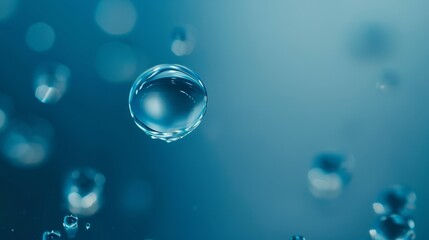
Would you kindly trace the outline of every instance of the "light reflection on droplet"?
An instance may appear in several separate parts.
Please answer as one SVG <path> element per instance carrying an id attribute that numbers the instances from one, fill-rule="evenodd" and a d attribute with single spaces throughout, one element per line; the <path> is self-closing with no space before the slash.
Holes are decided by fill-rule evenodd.
<path id="1" fill-rule="evenodd" d="M 34 76 L 34 86 L 35 96 L 39 101 L 43 103 L 52 104 L 58 102 L 63 96 L 67 89 L 68 83 L 70 76 L 70 70 L 67 66 L 54 62 L 48 62 L 40 65 L 36 70 Z"/>
<path id="2" fill-rule="evenodd" d="M 137 58 L 136 54 L 132 48 L 122 43 L 118 42 L 109 42 L 99 47 L 96 58 L 96 68 L 101 77 L 111 82 L 116 82 L 131 81 L 135 77 L 137 66 Z"/>
<path id="3" fill-rule="evenodd" d="M 97 7 L 95 11 L 95 20 L 99 27 L 107 33 L 113 35 L 121 35 L 126 34 L 133 30 L 137 19 L 137 12 L 134 5 L 131 1 L 127 0 L 100 0 Z"/>
<path id="4" fill-rule="evenodd" d="M 416 200 L 417 198 L 415 193 L 409 188 L 402 185 L 393 185 L 381 192 L 377 199 L 373 204 L 373 208 L 375 213 L 381 215 L 397 214 L 403 216 L 407 217 L 411 216 L 414 211 L 416 207 Z"/>
<path id="5" fill-rule="evenodd" d="M 91 226 L 91 224 L 89 222 L 85 224 L 86 231 L 87 230 L 89 230 Z"/>
<path id="6" fill-rule="evenodd" d="M 73 171 L 68 177 L 66 181 L 64 192 L 69 211 L 76 215 L 83 216 L 90 216 L 96 213 L 100 208 L 103 202 L 102 196 L 104 188 L 105 179 L 104 175 L 91 168 L 83 168 L 85 169 L 77 170 Z"/>
<path id="7" fill-rule="evenodd" d="M 66 215 L 64 218 L 63 222 L 63 226 L 68 236 L 68 238 L 73 238 L 76 236 L 78 229 L 78 217 L 77 217 L 73 215 Z"/>
<path id="8" fill-rule="evenodd" d="M 6 130 L 2 140 L 1 150 L 6 159 L 14 166 L 27 168 L 39 166 L 47 160 L 49 156 L 51 148 L 51 140 L 53 133 L 52 126 L 44 120 L 37 118 L 31 118 L 26 121 L 19 120 L 12 122 L 10 127 Z"/>
<path id="9" fill-rule="evenodd" d="M 191 54 L 193 52 L 195 45 L 195 34 L 193 28 L 189 27 L 185 27 L 183 26 L 181 27 L 176 27 L 173 31 L 172 33 L 171 50 L 175 55 L 179 56 L 183 56 Z"/>
<path id="10" fill-rule="evenodd" d="M 49 49 L 53 46 L 55 39 L 55 33 L 51 26 L 43 22 L 37 22 L 29 27 L 26 34 L 26 41 L 28 46 L 35 51 L 40 52 L 45 51 Z"/>
<path id="11" fill-rule="evenodd" d="M 394 90 L 399 87 L 400 82 L 398 74 L 395 71 L 391 70 L 385 70 L 379 80 L 376 84 L 376 89 L 383 93 L 389 92 Z"/>
<path id="12" fill-rule="evenodd" d="M 313 163 L 313 167 L 309 170 L 308 175 L 309 184 L 310 190 L 313 195 L 318 198 L 325 199 L 332 199 L 338 197 L 350 180 L 351 176 L 351 170 L 353 163 L 353 158 L 340 153 L 333 153 L 325 152 L 327 153 L 322 153 L 316 156 Z"/>
<path id="13" fill-rule="evenodd" d="M 18 4 L 18 0 L 0 0 L 0 22 L 7 19 L 13 15 L 15 11 Z"/>

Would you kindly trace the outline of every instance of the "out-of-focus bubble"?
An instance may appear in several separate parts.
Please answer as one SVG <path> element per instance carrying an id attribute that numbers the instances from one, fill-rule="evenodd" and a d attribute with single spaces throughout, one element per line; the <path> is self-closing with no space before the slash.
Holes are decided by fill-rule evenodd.
<path id="1" fill-rule="evenodd" d="M 352 158 L 341 153 L 325 152 L 327 153 L 322 153 L 316 156 L 314 160 L 312 168 L 309 170 L 308 175 L 309 184 L 311 193 L 317 198 L 326 199 L 332 199 L 338 197 L 344 188 L 349 182 L 351 178 L 351 169 L 354 161 Z"/>
<path id="2" fill-rule="evenodd" d="M 413 219 L 408 219 L 396 214 L 385 216 L 381 216 L 377 221 L 375 227 L 369 231 L 370 235 L 373 240 L 410 240 L 415 239 L 415 234 L 414 230 L 415 226 Z"/>
<path id="3" fill-rule="evenodd" d="M 63 226 L 68 236 L 68 238 L 73 238 L 76 236 L 78 229 L 78 217 L 73 215 L 66 215 L 64 218 L 63 222 Z"/>
<path id="4" fill-rule="evenodd" d="M 153 198 L 153 192 L 151 187 L 146 182 L 142 181 L 134 181 L 127 184 L 122 188 L 122 194 L 120 195 L 121 199 L 121 203 L 123 211 L 122 212 L 127 215 L 132 216 L 137 216 L 146 213 L 150 208 L 152 204 Z"/>
<path id="5" fill-rule="evenodd" d="M 100 0 L 96 8 L 95 13 L 95 20 L 99 27 L 107 33 L 113 35 L 121 35 L 126 34 L 133 30 L 137 19 L 137 12 L 134 5 L 131 1 L 127 0 Z"/>
<path id="6" fill-rule="evenodd" d="M 15 11 L 18 4 L 18 0 L 0 0 L 0 22 L 7 19 L 12 16 Z"/>
<path id="7" fill-rule="evenodd" d="M 89 222 L 85 224 L 86 231 L 87 230 L 89 230 L 91 226 L 91 224 Z"/>
<path id="8" fill-rule="evenodd" d="M 5 95 L 1 94 L 0 95 L 0 133 L 1 133 L 5 130 L 9 123 L 11 110 L 12 110 L 13 106 L 11 98 Z"/>
<path id="9" fill-rule="evenodd" d="M 61 233 L 58 231 L 53 230 L 49 231 L 45 231 L 42 236 L 42 240 L 56 240 L 61 238 Z"/>
<path id="10" fill-rule="evenodd" d="M 183 27 L 178 27 L 174 28 L 172 33 L 171 50 L 174 54 L 178 56 L 182 56 L 191 54 L 194 49 L 195 45 L 195 34 L 193 28 L 189 27 L 185 27 L 181 26 Z"/>
<path id="11" fill-rule="evenodd" d="M 294 235 L 292 236 L 291 236 L 289 240 L 305 240 L 305 237 L 304 237 L 300 235 Z"/>
<path id="12" fill-rule="evenodd" d="M 393 35 L 389 29 L 385 26 L 381 24 L 373 23 L 369 23 L 360 26 L 352 36 L 351 45 L 352 52 L 354 56 L 358 59 L 365 60 L 378 60 L 383 59 L 391 55 L 394 47 L 393 44 Z"/>
<path id="13" fill-rule="evenodd" d="M 383 93 L 387 92 L 392 91 L 398 87 L 400 83 L 399 77 L 397 73 L 395 71 L 391 70 L 387 70 L 383 72 L 383 74 L 380 79 L 376 84 L 376 89 Z"/>
<path id="14" fill-rule="evenodd" d="M 183 66 L 177 65 L 169 65 L 166 64 L 153 67 L 147 70 L 137 78 L 130 91 L 129 100 L 129 106 L 130 112 L 137 126 L 154 139 L 159 139 L 168 142 L 175 141 L 182 138 L 191 132 L 201 123 L 206 111 L 208 98 L 206 90 L 204 85 L 198 76 L 191 70 Z"/>
<path id="15" fill-rule="evenodd" d="M 119 82 L 128 81 L 132 80 L 135 76 L 136 71 L 137 67 L 137 57 L 135 53 L 132 48 L 127 45 L 117 42 L 109 42 L 99 47 L 96 59 L 96 68 L 101 77 L 109 81 L 114 82 Z"/>
<path id="16" fill-rule="evenodd" d="M 36 69 L 34 76 L 34 86 L 35 96 L 39 101 L 43 103 L 52 104 L 58 102 L 62 97 L 66 91 L 68 83 L 70 76 L 70 70 L 67 66 L 57 63 L 53 62 L 49 62 L 41 65 Z"/>
<path id="17" fill-rule="evenodd" d="M 104 188 L 105 179 L 104 175 L 91 168 L 83 168 L 85 169 L 77 170 L 73 171 L 67 178 L 64 191 L 66 200 L 69 211 L 76 215 L 83 216 L 90 216 L 94 214 L 99 210 L 101 206 L 103 201 L 102 196 Z"/>
<path id="18" fill-rule="evenodd" d="M 417 199 L 416 195 L 410 188 L 400 185 L 393 185 L 386 189 L 387 190 L 382 191 L 377 199 L 373 204 L 373 208 L 375 213 L 381 215 L 386 215 L 395 214 L 407 217 L 411 216 L 415 209 L 416 205 L 416 199 Z"/>
<path id="19" fill-rule="evenodd" d="M 53 133 L 53 130 L 49 123 L 44 120 L 37 118 L 31 118 L 26 121 L 17 121 L 11 122 L 10 127 L 6 130 L 2 140 L 1 150 L 6 159 L 13 165 L 18 167 L 29 168 L 38 166 L 45 162 L 48 158 L 50 153 Z"/>
<path id="20" fill-rule="evenodd" d="M 55 33 L 51 26 L 43 22 L 37 22 L 29 27 L 26 34 L 26 41 L 28 46 L 35 51 L 40 52 L 45 51 L 49 49 L 53 46 L 55 39 Z"/>

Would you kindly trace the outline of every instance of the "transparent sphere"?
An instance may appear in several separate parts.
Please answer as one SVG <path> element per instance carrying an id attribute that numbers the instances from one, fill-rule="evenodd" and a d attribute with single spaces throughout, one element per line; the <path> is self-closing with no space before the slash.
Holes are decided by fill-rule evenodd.
<path id="1" fill-rule="evenodd" d="M 290 240 L 305 240 L 305 237 L 304 237 L 300 235 L 294 235 L 290 237 Z"/>
<path id="2" fill-rule="evenodd" d="M 400 80 L 398 75 L 397 72 L 396 72 L 392 70 L 387 70 L 383 71 L 382 75 L 379 81 L 378 80 L 376 84 L 376 88 L 379 92 L 386 93 L 392 91 L 393 91 L 398 88 L 400 84 Z"/>
<path id="3" fill-rule="evenodd" d="M 414 221 L 401 216 L 400 215 L 392 214 L 393 215 L 384 216 L 380 217 L 377 221 L 375 228 L 369 231 L 370 235 L 373 240 L 410 240 L 415 238 L 415 234 L 414 230 L 415 226 Z"/>
<path id="4" fill-rule="evenodd" d="M 381 192 L 377 199 L 373 204 L 373 208 L 376 214 L 383 215 L 396 214 L 401 215 L 407 217 L 411 216 L 415 209 L 416 205 L 416 199 L 417 199 L 416 195 L 410 188 L 400 185 L 393 185 Z"/>
<path id="5" fill-rule="evenodd" d="M 1 151 L 4 157 L 13 165 L 17 167 L 29 168 L 38 166 L 44 163 L 48 158 L 50 154 L 52 142 L 53 130 L 50 124 L 44 120 L 33 117 L 25 120 L 16 120 L 11 122 L 9 127 L 6 130 L 1 140 Z"/>
<path id="6" fill-rule="evenodd" d="M 195 37 L 194 30 L 190 27 L 185 27 L 181 26 L 183 27 L 178 27 L 174 28 L 172 33 L 171 50 L 176 56 L 183 56 L 191 54 L 194 49 L 195 45 Z"/>
<path id="7" fill-rule="evenodd" d="M 63 226 L 69 238 L 74 238 L 76 235 L 78 228 L 78 217 L 73 215 L 66 215 L 64 218 L 63 222 Z"/>
<path id="8" fill-rule="evenodd" d="M 91 226 L 91 224 L 90 223 L 86 223 L 85 226 L 86 230 L 89 230 Z"/>
<path id="9" fill-rule="evenodd" d="M 40 65 L 36 70 L 34 76 L 34 90 L 35 96 L 40 102 L 48 104 L 55 103 L 59 101 L 62 97 L 67 89 L 68 83 L 70 76 L 70 70 L 67 66 L 54 62 L 50 62 Z"/>
<path id="10" fill-rule="evenodd" d="M 49 231 L 45 231 L 42 236 L 42 240 L 53 240 L 60 239 L 61 237 L 61 235 L 59 231 L 56 231 L 53 230 Z"/>
<path id="11" fill-rule="evenodd" d="M 200 123 L 206 112 L 208 98 L 205 87 L 197 75 L 188 68 L 178 65 L 159 65 L 149 69 L 139 76 L 131 88 L 129 99 L 129 106 L 131 114 L 136 124 L 147 134 L 153 138 L 171 142 L 182 138 L 194 130 Z"/>
<path id="12" fill-rule="evenodd" d="M 91 168 L 85 168 L 80 170 L 76 170 L 71 173 L 66 180 L 65 188 L 64 191 L 69 211 L 76 215 L 85 216 L 90 216 L 94 214 L 98 211 L 102 204 L 102 196 L 104 189 L 105 178 L 104 175 Z"/>
<path id="13" fill-rule="evenodd" d="M 100 0 L 96 8 L 95 13 L 95 20 L 99 27 L 107 33 L 113 35 L 121 35 L 126 34 L 132 31 L 136 23 L 137 17 L 137 12 L 134 5 L 131 1 L 127 0 Z"/>
<path id="14" fill-rule="evenodd" d="M 35 51 L 40 52 L 45 51 L 51 48 L 53 45 L 55 41 L 55 33 L 52 27 L 49 25 L 43 22 L 37 22 L 29 27 L 26 34 L 26 42 L 29 47 Z"/>
<path id="15" fill-rule="evenodd" d="M 336 198 L 342 192 L 343 188 L 347 185 L 351 178 L 351 170 L 353 162 L 352 158 L 346 155 L 339 153 L 327 152 L 317 155 L 314 160 L 312 168 L 309 170 L 308 175 L 309 184 L 311 193 L 317 198 L 328 199 Z"/>

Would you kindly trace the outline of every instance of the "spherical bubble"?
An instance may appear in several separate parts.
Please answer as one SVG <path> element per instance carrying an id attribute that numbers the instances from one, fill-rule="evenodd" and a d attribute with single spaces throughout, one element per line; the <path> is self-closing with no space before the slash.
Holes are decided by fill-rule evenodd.
<path id="1" fill-rule="evenodd" d="M 0 21 L 6 20 L 7 19 L 12 16 L 15 11 L 18 4 L 18 0 L 1 0 L 0 3 Z"/>
<path id="2" fill-rule="evenodd" d="M 98 51 L 96 59 L 96 68 L 101 77 L 109 81 L 114 82 L 119 82 L 131 80 L 135 75 L 137 67 L 137 57 L 133 49 L 126 45 L 118 42 L 110 42 L 101 46 Z"/>
<path id="3" fill-rule="evenodd" d="M 292 236 L 291 236 L 289 240 L 305 240 L 305 237 L 304 237 L 300 235 L 294 235 Z"/>
<path id="4" fill-rule="evenodd" d="M 398 87 L 400 83 L 399 77 L 398 75 L 395 71 L 391 70 L 387 70 L 383 72 L 383 73 L 380 80 L 376 82 L 376 89 L 383 93 L 385 93 L 391 91 L 392 91 Z"/>
<path id="5" fill-rule="evenodd" d="M 100 0 L 97 7 L 95 11 L 95 20 L 99 27 L 107 33 L 113 35 L 121 35 L 129 33 L 134 28 L 137 18 L 137 12 L 134 5 L 131 1 L 127 0 Z"/>
<path id="6" fill-rule="evenodd" d="M 0 94 L 0 133 L 4 131 L 8 125 L 10 120 L 10 114 L 13 107 L 12 101 L 10 97 L 6 96 L 7 95 Z"/>
<path id="7" fill-rule="evenodd" d="M 58 231 L 50 230 L 52 231 L 45 231 L 42 236 L 42 240 L 54 240 L 61 239 L 61 233 Z"/>
<path id="8" fill-rule="evenodd" d="M 174 54 L 178 56 L 182 56 L 191 54 L 194 49 L 195 45 L 195 37 L 194 30 L 190 27 L 176 27 L 173 31 L 172 33 L 171 50 Z"/>
<path id="9" fill-rule="evenodd" d="M 64 218 L 63 222 L 63 226 L 67 234 L 68 238 L 73 238 L 76 236 L 78 229 L 78 217 L 73 215 L 66 215 Z"/>
<path id="10" fill-rule="evenodd" d="M 353 162 L 352 158 L 340 153 L 335 153 L 325 152 L 327 153 L 322 153 L 316 156 L 313 163 L 313 167 L 309 170 L 308 175 L 309 184 L 311 193 L 317 198 L 326 199 L 330 199 L 338 197 L 342 190 L 347 185 L 351 178 L 351 169 Z"/>
<path id="11" fill-rule="evenodd" d="M 55 39 L 55 33 L 51 26 L 43 22 L 37 22 L 29 27 L 26 34 L 26 41 L 28 46 L 35 51 L 40 52 L 45 51 L 49 49 L 53 46 Z"/>
<path id="12" fill-rule="evenodd" d="M 416 195 L 410 188 L 400 185 L 393 185 L 381 192 L 377 199 L 373 204 L 373 208 L 376 214 L 383 215 L 396 214 L 407 217 L 411 216 L 415 209 L 416 205 L 416 199 L 417 199 Z"/>
<path id="13" fill-rule="evenodd" d="M 62 97 L 66 91 L 68 84 L 70 76 L 70 71 L 68 67 L 64 65 L 57 63 L 53 62 L 49 62 L 41 65 L 36 69 L 34 76 L 34 88 L 35 96 L 40 102 L 48 104 L 52 104 L 58 102 Z"/>
<path id="14" fill-rule="evenodd" d="M 373 240 L 411 240 L 415 238 L 415 234 L 414 230 L 415 226 L 413 219 L 408 219 L 396 214 L 385 216 L 381 216 L 377 221 L 375 227 L 369 231 L 370 235 Z"/>
<path id="15" fill-rule="evenodd" d="M 12 122 L 9 128 L 5 132 L 2 139 L 1 151 L 5 158 L 13 165 L 19 167 L 29 168 L 38 166 L 44 163 L 48 158 L 50 153 L 52 141 L 51 140 L 53 133 L 52 127 L 44 120 L 37 118 L 32 118 L 25 121 L 20 120 Z"/>
<path id="16" fill-rule="evenodd" d="M 188 68 L 178 65 L 159 65 L 149 69 L 139 76 L 131 88 L 129 99 L 129 106 L 131 115 L 137 125 L 147 134 L 155 139 L 160 139 L 169 142 L 175 141 L 182 138 L 194 130 L 200 123 L 205 114 L 208 100 L 205 87 L 197 75 Z"/>
<path id="17" fill-rule="evenodd" d="M 355 58 L 362 60 L 379 60 L 384 59 L 391 55 L 393 51 L 393 35 L 387 27 L 381 24 L 375 23 L 368 23 L 360 26 L 356 30 L 352 35 L 351 46 L 352 53 Z"/>
<path id="18" fill-rule="evenodd" d="M 83 168 L 85 169 L 75 170 L 67 177 L 65 186 L 64 191 L 67 204 L 69 211 L 76 215 L 83 216 L 90 216 L 94 214 L 99 210 L 101 206 L 103 201 L 102 196 L 104 189 L 105 178 L 104 175 L 91 168 Z"/>

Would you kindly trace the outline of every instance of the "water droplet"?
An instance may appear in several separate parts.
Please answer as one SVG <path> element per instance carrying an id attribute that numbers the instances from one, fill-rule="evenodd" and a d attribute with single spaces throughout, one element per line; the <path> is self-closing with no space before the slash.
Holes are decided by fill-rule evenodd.
<path id="1" fill-rule="evenodd" d="M 405 218 L 399 215 L 393 214 L 386 216 L 382 216 L 377 220 L 376 227 L 369 231 L 370 235 L 373 240 L 410 240 L 415 238 L 415 234 L 414 229 L 415 225 L 413 220 Z"/>
<path id="2" fill-rule="evenodd" d="M 85 228 L 86 226 L 86 230 L 89 230 L 91 226 L 91 224 L 90 223 L 86 223 Z"/>
<path id="3" fill-rule="evenodd" d="M 308 174 L 308 178 L 311 192 L 315 197 L 325 199 L 329 199 L 336 198 L 342 191 L 346 184 L 350 181 L 351 175 L 350 171 L 353 163 L 353 159 L 352 158 L 340 153 L 330 153 L 322 153 L 316 156 L 313 163 L 313 167 L 309 170 Z"/>
<path id="4" fill-rule="evenodd" d="M 51 26 L 43 22 L 37 22 L 29 27 L 26 34 L 26 41 L 28 46 L 35 51 L 40 52 L 45 51 L 51 48 L 54 43 L 55 39 L 55 33 Z"/>
<path id="5" fill-rule="evenodd" d="M 18 6 L 18 1 L 16 0 L 1 0 L 0 3 L 0 21 L 6 20 L 8 18 L 12 16 L 15 11 L 17 4 Z"/>
<path id="6" fill-rule="evenodd" d="M 63 222 L 63 226 L 68 236 L 68 238 L 73 238 L 75 237 L 78 230 L 78 217 L 71 215 L 66 215 L 64 218 Z"/>
<path id="7" fill-rule="evenodd" d="M 53 240 L 60 239 L 61 237 L 61 235 L 59 231 L 56 231 L 53 230 L 49 231 L 45 231 L 42 236 L 42 240 Z"/>
<path id="8" fill-rule="evenodd" d="M 373 208 L 376 214 L 383 215 L 396 214 L 401 215 L 407 217 L 411 216 L 415 209 L 416 205 L 416 195 L 410 188 L 400 185 L 393 185 L 388 188 L 382 192 L 380 194 L 376 201 L 373 204 Z"/>
<path id="9" fill-rule="evenodd" d="M 127 0 L 101 0 L 98 5 L 95 12 L 95 20 L 99 27 L 107 33 L 113 35 L 121 35 L 129 33 L 134 28 L 137 18 L 137 12 L 134 5 L 131 1 Z"/>
<path id="10" fill-rule="evenodd" d="M 133 85 L 130 92 L 129 103 L 130 112 L 136 124 L 147 134 L 153 138 L 160 139 L 169 142 L 182 138 L 194 130 L 200 123 L 206 111 L 207 103 L 207 93 L 205 87 L 197 75 L 188 68 L 178 65 L 159 65 L 149 69 L 139 76 Z"/>
<path id="11" fill-rule="evenodd" d="M 380 80 L 376 83 L 376 89 L 383 93 L 387 92 L 392 91 L 398 87 L 400 82 L 398 74 L 395 71 L 391 70 L 388 70 L 384 71 L 382 76 Z"/>
<path id="12" fill-rule="evenodd" d="M 53 130 L 49 123 L 44 120 L 37 118 L 32 118 L 23 121 L 21 120 L 13 121 L 5 132 L 1 142 L 1 150 L 6 159 L 13 165 L 19 167 L 35 167 L 40 165 L 48 159 L 51 148 L 51 139 L 53 134 Z"/>
<path id="13" fill-rule="evenodd" d="M 117 42 L 110 42 L 100 46 L 98 51 L 96 61 L 96 66 L 97 70 L 101 77 L 111 82 L 121 82 L 125 81 L 130 80 L 135 77 L 135 75 L 137 68 L 137 57 L 135 53 L 132 48 L 127 45 Z"/>
<path id="14" fill-rule="evenodd" d="M 176 27 L 173 31 L 172 35 L 171 50 L 174 54 L 178 56 L 182 56 L 191 54 L 194 49 L 195 45 L 195 36 L 193 28 L 189 27 Z"/>
<path id="15" fill-rule="evenodd" d="M 68 177 L 66 181 L 65 190 L 65 195 L 67 202 L 68 207 L 70 212 L 77 215 L 85 216 L 89 216 L 94 214 L 98 211 L 102 204 L 102 195 L 104 188 L 105 179 L 104 175 L 91 168 L 84 168 L 86 169 L 77 170 L 73 171 Z"/>
<path id="16" fill-rule="evenodd" d="M 305 237 L 304 237 L 300 235 L 294 235 L 290 237 L 290 240 L 305 240 Z"/>
<path id="17" fill-rule="evenodd" d="M 381 24 L 377 23 L 368 23 L 360 26 L 352 36 L 352 51 L 354 56 L 358 59 L 367 61 L 368 60 L 379 60 L 387 58 L 392 53 L 393 47 L 393 36 L 390 30 L 385 26 Z"/>
<path id="18" fill-rule="evenodd" d="M 9 123 L 10 118 L 10 114 L 12 110 L 13 106 L 11 98 L 5 95 L 1 94 L 0 95 L 0 133 L 4 131 L 8 125 Z"/>
<path id="19" fill-rule="evenodd" d="M 57 63 L 53 62 L 49 62 L 41 65 L 36 69 L 34 79 L 34 86 L 35 96 L 40 102 L 49 104 L 58 102 L 61 99 L 67 88 L 70 75 L 70 71 L 68 67 L 64 65 Z"/>

